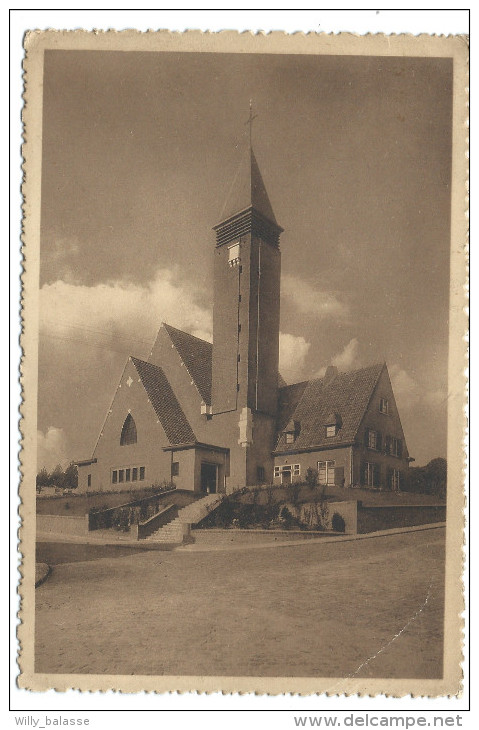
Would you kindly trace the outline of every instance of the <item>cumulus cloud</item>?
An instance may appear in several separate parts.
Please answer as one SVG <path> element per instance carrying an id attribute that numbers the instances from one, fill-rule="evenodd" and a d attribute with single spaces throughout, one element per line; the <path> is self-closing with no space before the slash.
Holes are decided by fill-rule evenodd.
<path id="1" fill-rule="evenodd" d="M 339 353 L 332 357 L 331 364 L 337 367 L 340 372 L 346 372 L 361 367 L 362 363 L 359 354 L 360 345 L 358 340 L 356 338 L 352 338 Z M 314 373 L 314 378 L 320 378 L 324 377 L 326 370 L 325 365 Z"/>
<path id="2" fill-rule="evenodd" d="M 42 331 L 58 339 L 95 341 L 101 339 L 108 345 L 109 338 L 124 339 L 126 344 L 135 342 L 144 346 L 151 345 L 160 324 L 164 321 L 204 338 L 211 339 L 212 325 L 211 313 L 198 302 L 201 293 L 193 287 L 178 282 L 173 271 L 164 269 L 158 271 L 152 279 L 144 285 L 114 281 L 88 286 L 67 282 L 60 280 L 43 286 L 40 292 L 40 323 Z"/>
<path id="3" fill-rule="evenodd" d="M 303 376 L 303 371 L 305 360 L 311 345 L 304 337 L 291 335 L 286 333 L 280 333 L 279 346 L 279 368 L 282 375 L 286 382 L 290 383 L 301 380 Z"/>
<path id="4" fill-rule="evenodd" d="M 281 279 L 281 292 L 282 296 L 289 299 L 302 314 L 312 315 L 320 319 L 331 318 L 338 318 L 345 319 L 349 313 L 349 309 L 346 303 L 342 302 L 335 294 L 317 289 L 312 286 L 301 278 L 292 275 L 284 274 Z"/>
<path id="5" fill-rule="evenodd" d="M 391 382 L 395 396 L 400 408 L 410 408 L 414 406 L 420 401 L 421 397 L 420 389 L 418 384 L 413 377 L 398 365 L 394 363 L 389 369 Z"/>
<path id="6" fill-rule="evenodd" d="M 429 390 L 423 389 L 409 373 L 396 364 L 394 364 L 389 368 L 389 372 L 394 393 L 398 402 L 399 408 L 410 409 L 420 404 L 424 404 L 435 409 L 445 404 L 447 400 L 447 393 L 442 389 Z"/>
<path id="7" fill-rule="evenodd" d="M 51 426 L 44 432 L 37 430 L 37 470 L 39 471 L 44 468 L 51 472 L 57 464 L 61 464 L 63 468 L 68 464 L 67 451 L 67 440 L 66 435 L 63 429 Z"/>
<path id="8" fill-rule="evenodd" d="M 332 365 L 336 366 L 341 371 L 349 371 L 361 367 L 361 363 L 359 355 L 359 342 L 356 338 L 352 338 L 347 344 L 340 353 L 339 353 L 332 358 Z"/>

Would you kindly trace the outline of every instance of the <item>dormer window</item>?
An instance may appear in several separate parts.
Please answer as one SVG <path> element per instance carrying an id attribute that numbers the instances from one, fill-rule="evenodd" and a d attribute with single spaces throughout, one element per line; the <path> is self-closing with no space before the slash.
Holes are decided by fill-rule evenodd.
<path id="1" fill-rule="evenodd" d="M 239 265 L 240 261 L 240 242 L 236 242 L 228 247 L 228 254 L 229 252 L 228 263 L 231 268 Z"/>
<path id="2" fill-rule="evenodd" d="M 380 413 L 387 414 L 388 414 L 389 410 L 389 407 L 388 400 L 384 398 L 380 398 L 379 405 L 379 409 Z"/>
<path id="3" fill-rule="evenodd" d="M 290 420 L 284 430 L 286 444 L 293 444 L 296 440 L 299 435 L 301 429 L 301 425 L 299 421 Z"/>
<path id="4" fill-rule="evenodd" d="M 331 438 L 337 436 L 338 433 L 342 426 L 342 421 L 341 417 L 339 413 L 331 413 L 325 421 L 325 428 L 326 438 Z"/>

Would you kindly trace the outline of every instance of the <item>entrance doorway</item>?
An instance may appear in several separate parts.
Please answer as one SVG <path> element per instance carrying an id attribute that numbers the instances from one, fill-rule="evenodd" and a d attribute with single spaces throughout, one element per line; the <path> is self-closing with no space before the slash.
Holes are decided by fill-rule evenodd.
<path id="1" fill-rule="evenodd" d="M 281 484 L 287 485 L 291 484 L 292 480 L 292 476 L 291 467 L 283 467 L 281 474 Z"/>
<path id="2" fill-rule="evenodd" d="M 201 465 L 201 479 L 200 483 L 201 491 L 205 493 L 216 493 L 217 489 L 217 473 L 218 465 L 213 463 L 203 462 Z"/>

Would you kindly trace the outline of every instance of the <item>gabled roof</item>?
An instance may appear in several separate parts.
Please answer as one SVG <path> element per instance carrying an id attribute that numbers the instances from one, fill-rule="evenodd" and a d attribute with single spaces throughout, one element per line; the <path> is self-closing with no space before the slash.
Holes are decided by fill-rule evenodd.
<path id="1" fill-rule="evenodd" d="M 164 323 L 163 325 L 178 353 L 204 402 L 207 404 L 211 403 L 212 354 L 212 344 L 206 341 Z"/>
<path id="2" fill-rule="evenodd" d="M 277 425 L 277 438 L 276 451 L 293 451 L 315 447 L 335 446 L 353 442 L 371 398 L 371 397 L 385 364 L 378 364 L 351 372 L 341 373 L 325 384 L 323 379 L 316 379 L 280 388 L 279 394 L 279 415 Z M 286 444 L 286 438 L 283 429 L 290 420 L 299 421 L 301 425 L 301 431 L 293 444 Z M 325 424 L 332 413 L 341 415 L 342 425 L 336 436 L 327 438 Z"/>
<path id="3" fill-rule="evenodd" d="M 171 445 L 196 441 L 195 435 L 169 383 L 163 370 L 159 367 L 150 363 L 131 357 L 133 363 L 138 373 L 150 401 Z"/>
<path id="4" fill-rule="evenodd" d="M 224 221 L 236 214 L 247 209 L 252 208 L 277 225 L 277 223 L 254 153 L 252 149 L 248 149 L 241 162 L 231 186 L 229 194 L 227 198 L 220 217 L 220 220 Z"/>

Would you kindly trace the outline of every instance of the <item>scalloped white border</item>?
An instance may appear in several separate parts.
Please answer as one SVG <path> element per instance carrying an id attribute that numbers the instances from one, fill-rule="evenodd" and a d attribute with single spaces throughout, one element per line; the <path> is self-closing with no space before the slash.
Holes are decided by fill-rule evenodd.
<path id="1" fill-rule="evenodd" d="M 280 52 L 290 52 L 292 39 L 296 44 L 301 36 L 304 52 L 310 52 L 313 47 L 320 39 L 325 41 L 328 48 L 327 52 L 334 52 L 337 39 L 341 40 L 340 36 L 312 33 L 305 35 L 301 33 L 296 33 L 291 36 L 286 36 L 282 33 L 258 34 L 247 33 L 239 35 L 234 32 L 223 33 L 217 34 L 208 35 L 208 45 L 217 46 L 217 39 L 223 40 L 226 36 L 231 50 L 235 50 L 244 43 L 249 51 L 259 41 L 262 52 L 278 52 L 277 48 L 271 49 L 279 41 L 284 49 Z M 443 55 L 438 51 L 439 45 L 443 45 L 447 38 L 435 38 L 422 34 L 419 38 L 410 35 L 406 36 L 381 36 L 369 34 L 365 37 L 343 34 L 343 40 L 346 35 L 352 49 L 347 51 L 356 55 L 362 55 L 371 53 L 371 42 L 380 46 L 380 54 L 388 55 L 394 47 L 402 46 L 402 51 L 409 55 L 409 48 L 417 47 L 417 42 L 430 44 L 433 51 L 425 55 Z M 203 678 L 195 683 L 190 677 L 184 683 L 185 678 L 174 678 L 173 685 L 177 690 L 183 691 L 194 688 L 200 691 L 214 691 L 220 688 L 224 691 L 254 691 L 259 686 L 250 678 L 237 678 L 230 682 L 222 678 Z M 116 34 L 111 32 L 97 32 L 88 38 L 82 37 L 89 42 L 93 38 L 96 49 L 113 36 L 120 37 L 129 45 L 131 40 L 140 40 L 141 44 L 145 40 L 160 36 L 167 42 L 165 50 L 169 50 L 171 40 L 185 39 L 195 44 L 196 38 L 201 35 L 203 41 L 205 36 L 196 32 L 190 31 L 181 34 L 164 32 L 160 34 L 146 33 L 140 37 L 135 31 L 128 31 Z M 92 677 L 88 677 L 88 681 L 86 686 L 75 677 L 74 681 L 59 682 L 55 681 L 54 686 L 63 689 L 69 686 L 78 686 L 83 685 L 84 689 L 94 686 L 98 689 L 106 689 L 113 686 L 119 686 L 123 684 L 119 677 L 113 677 L 105 683 L 105 677 L 95 679 L 92 686 Z M 288 680 L 288 688 L 281 684 L 281 680 L 275 681 L 268 680 L 268 692 L 300 691 L 300 686 L 296 687 L 296 681 Z M 62 34 L 55 34 L 54 44 L 61 48 L 63 39 L 68 38 L 68 48 L 72 39 L 82 36 L 81 32 L 76 32 L 58 37 Z M 343 686 L 340 691 L 351 692 L 371 691 L 373 687 L 362 687 L 359 682 L 352 686 Z M 126 691 L 136 691 L 147 688 L 144 676 L 139 683 L 134 680 Z M 327 680 L 327 685 L 337 690 L 337 683 L 333 680 Z M 404 695 L 404 691 L 397 687 L 398 696 Z M 155 687 L 151 687 L 150 691 L 159 689 L 157 682 Z M 321 690 L 326 693 L 329 687 L 323 686 Z M 376 692 L 381 690 L 379 685 L 372 690 Z M 306 691 L 318 691 L 310 686 Z M 299 679 L 300 684 L 304 688 L 304 681 Z M 267 51 L 264 46 L 265 41 L 269 47 Z M 384 680 L 377 680 L 382 684 L 384 689 Z M 460 254 L 463 260 L 464 255 L 462 250 Z M 422 690 L 428 692 L 426 685 Z M 216 50 L 210 46 L 207 50 Z M 170 690 L 172 685 L 168 682 Z M 47 686 L 53 686 L 47 682 Z M 259 682 L 264 683 L 262 678 Z M 448 51 L 444 55 L 449 55 Z"/>

